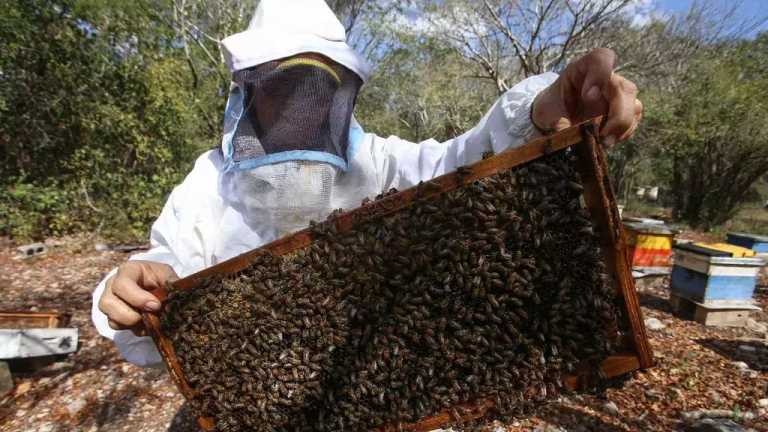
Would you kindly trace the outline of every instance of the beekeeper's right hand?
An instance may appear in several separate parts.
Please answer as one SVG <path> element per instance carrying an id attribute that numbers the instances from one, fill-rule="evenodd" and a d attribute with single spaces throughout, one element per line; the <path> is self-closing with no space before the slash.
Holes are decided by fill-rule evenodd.
<path id="1" fill-rule="evenodd" d="M 121 265 L 118 269 L 117 273 L 107 280 L 104 292 L 97 307 L 108 317 L 109 326 L 116 330 L 124 330 L 129 329 L 139 336 L 143 334 L 144 330 L 140 314 L 145 311 L 150 312 L 158 311 L 161 306 L 160 301 L 148 291 L 164 286 L 166 281 L 179 278 L 169 265 L 149 261 L 131 260 Z"/>

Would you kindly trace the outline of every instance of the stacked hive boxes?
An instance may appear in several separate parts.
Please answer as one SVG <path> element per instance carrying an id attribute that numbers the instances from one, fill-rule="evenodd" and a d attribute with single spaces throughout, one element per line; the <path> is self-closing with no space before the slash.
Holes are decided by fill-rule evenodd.
<path id="1" fill-rule="evenodd" d="M 675 245 L 674 266 L 671 279 L 672 303 L 679 311 L 683 302 L 690 303 L 695 311 L 695 320 L 710 325 L 743 325 L 748 315 L 748 311 L 757 309 L 751 301 L 757 279 L 757 275 L 764 262 L 761 258 L 756 258 L 753 251 L 728 244 L 689 244 Z"/>

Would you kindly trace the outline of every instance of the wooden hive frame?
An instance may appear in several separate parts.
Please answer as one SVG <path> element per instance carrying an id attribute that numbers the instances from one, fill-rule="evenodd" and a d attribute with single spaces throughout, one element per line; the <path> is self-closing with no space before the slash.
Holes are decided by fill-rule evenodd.
<path id="1" fill-rule="evenodd" d="M 600 365 L 600 375 L 610 378 L 652 366 L 653 362 L 652 352 L 648 342 L 628 257 L 626 239 L 607 172 L 605 153 L 597 138 L 597 131 L 602 118 L 596 118 L 564 130 L 551 136 L 535 139 L 523 146 L 509 150 L 470 165 L 469 174 L 450 173 L 433 179 L 429 188 L 418 186 L 405 190 L 339 215 L 330 220 L 339 232 L 350 230 L 358 223 L 399 211 L 418 199 L 427 199 L 566 148 L 571 147 L 577 157 L 576 167 L 582 179 L 584 188 L 583 197 L 599 238 L 600 248 L 609 274 L 621 299 L 629 331 L 623 350 L 607 357 Z M 313 240 L 313 234 L 308 228 L 174 282 L 172 288 L 181 290 L 194 288 L 208 277 L 236 273 L 243 270 L 263 254 L 283 255 L 308 246 Z M 160 318 L 160 313 L 143 313 L 143 320 L 179 389 L 187 400 L 191 400 L 195 394 L 184 375 L 171 342 L 161 331 Z M 417 432 L 432 430 L 452 421 L 451 412 L 442 412 L 413 424 L 399 424 L 399 429 Z M 574 375 L 565 378 L 564 383 L 570 389 L 582 388 L 595 381 L 594 370 L 586 365 Z M 492 405 L 492 401 L 482 400 L 465 407 L 465 420 L 482 417 Z M 214 429 L 214 419 L 209 417 L 198 417 L 198 423 L 206 431 Z M 163 302 L 168 294 L 163 287 L 152 292 Z"/>

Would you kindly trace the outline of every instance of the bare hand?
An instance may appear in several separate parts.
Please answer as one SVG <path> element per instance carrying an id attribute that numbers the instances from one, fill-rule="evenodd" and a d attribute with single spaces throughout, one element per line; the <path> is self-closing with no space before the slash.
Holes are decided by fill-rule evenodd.
<path id="1" fill-rule="evenodd" d="M 110 327 L 116 330 L 131 329 L 136 335 L 142 335 L 144 330 L 140 314 L 145 311 L 150 312 L 158 311 L 161 307 L 159 300 L 153 295 L 149 291 L 163 286 L 167 280 L 172 280 L 178 277 L 169 265 L 154 262 L 134 260 L 126 262 L 119 267 L 117 273 L 107 280 L 105 289 L 98 304 L 99 310 L 108 317 Z"/>
<path id="2" fill-rule="evenodd" d="M 570 63 L 555 82 L 537 96 L 534 104 L 532 116 L 534 124 L 541 129 L 558 131 L 596 116 L 607 116 L 600 131 L 606 145 L 611 146 L 617 142 L 625 140 L 632 136 L 642 116 L 643 105 L 637 98 L 638 89 L 635 84 L 618 74 L 613 72 L 616 56 L 612 50 L 601 48 L 593 50 L 588 54 Z"/>

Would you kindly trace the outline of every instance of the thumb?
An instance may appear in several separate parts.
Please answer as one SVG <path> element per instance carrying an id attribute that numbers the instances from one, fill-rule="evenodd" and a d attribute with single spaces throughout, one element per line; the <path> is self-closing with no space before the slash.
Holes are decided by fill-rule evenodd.
<path id="1" fill-rule="evenodd" d="M 595 49 L 587 55 L 580 59 L 577 66 L 583 79 L 580 90 L 582 117 L 591 117 L 607 113 L 608 109 L 607 95 L 610 90 L 610 84 L 616 57 L 615 53 L 611 50 L 607 49 Z"/>
<path id="2" fill-rule="evenodd" d="M 611 49 L 599 48 L 592 51 L 588 54 L 577 61 L 577 68 L 579 75 L 583 76 L 583 82 L 581 90 L 581 94 L 582 98 L 587 99 L 590 95 L 590 93 L 595 91 L 594 87 L 603 92 L 609 86 L 616 60 L 616 55 Z"/>

